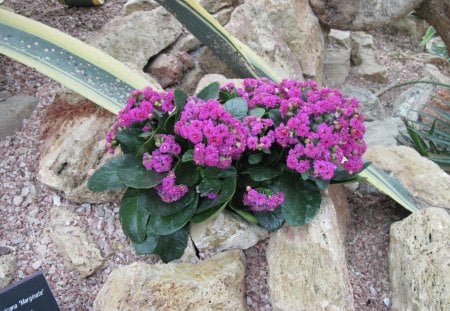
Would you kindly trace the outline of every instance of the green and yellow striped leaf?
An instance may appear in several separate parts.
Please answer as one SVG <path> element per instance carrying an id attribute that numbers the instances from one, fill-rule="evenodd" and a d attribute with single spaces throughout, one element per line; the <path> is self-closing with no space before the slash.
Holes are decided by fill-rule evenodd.
<path id="1" fill-rule="evenodd" d="M 207 46 L 227 64 L 235 73 L 242 77 L 266 77 L 274 81 L 279 81 L 280 79 L 274 71 L 255 53 L 246 45 L 241 42 L 226 31 L 214 17 L 213 17 L 194 0 L 156 0 L 160 4 L 170 12 L 195 36 L 204 44 Z"/>
<path id="2" fill-rule="evenodd" d="M 102 51 L 64 33 L 41 23 L 0 8 L 0 53 L 33 68 L 55 80 L 111 112 L 116 113 L 122 108 L 128 95 L 132 90 L 144 87 L 150 83 L 140 75 L 127 67 L 123 64 Z"/>

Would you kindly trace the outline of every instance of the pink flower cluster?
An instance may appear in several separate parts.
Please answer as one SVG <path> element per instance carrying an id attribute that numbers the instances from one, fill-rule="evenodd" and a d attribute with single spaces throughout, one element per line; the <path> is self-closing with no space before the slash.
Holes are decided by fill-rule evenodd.
<path id="1" fill-rule="evenodd" d="M 194 152 L 193 156 L 194 162 L 198 165 L 216 167 L 224 169 L 231 165 L 232 160 L 238 159 L 245 149 L 246 145 L 247 129 L 240 121 L 232 117 L 230 113 L 226 111 L 218 101 L 214 100 L 203 101 L 197 98 L 191 97 L 186 104 L 179 120 L 175 125 L 174 132 L 194 144 Z"/>
<path id="2" fill-rule="evenodd" d="M 156 190 L 162 201 L 166 203 L 171 203 L 180 200 L 188 191 L 188 186 L 184 185 L 176 185 L 176 179 L 174 171 L 170 171 L 167 177 L 163 179 L 161 184 L 155 187 Z"/>
<path id="3" fill-rule="evenodd" d="M 144 167 L 148 170 L 153 170 L 159 173 L 165 172 L 171 170 L 173 162 L 174 155 L 178 155 L 181 153 L 181 149 L 180 145 L 176 143 L 174 135 L 157 134 L 159 135 L 155 135 L 155 146 L 159 148 L 152 151 L 151 155 L 148 153 L 144 153 L 143 158 L 143 163 Z"/>
<path id="4" fill-rule="evenodd" d="M 272 194 L 268 195 L 264 193 L 258 192 L 257 190 L 253 189 L 249 186 L 246 188 L 246 192 L 243 197 L 243 201 L 244 205 L 249 207 L 253 211 L 257 212 L 266 211 L 272 211 L 282 204 L 284 200 L 284 194 L 281 192 L 276 192 Z"/>
<path id="5" fill-rule="evenodd" d="M 366 149 L 363 137 L 365 131 L 364 120 L 357 101 L 353 98 L 349 99 L 344 98 L 338 90 L 327 88 L 319 89 L 313 81 L 284 80 L 279 84 L 266 80 L 245 79 L 243 85 L 243 89 L 237 89 L 238 94 L 246 99 L 250 108 L 261 107 L 268 109 L 279 109 L 283 120 L 279 126 L 273 129 L 268 126 L 265 130 L 272 139 L 272 133 L 279 145 L 289 150 L 286 162 L 288 167 L 300 173 L 307 173 L 311 172 L 313 176 L 328 180 L 332 178 L 336 169 L 341 165 L 351 173 L 361 170 L 363 165 L 362 156 Z"/>
<path id="6" fill-rule="evenodd" d="M 273 127 L 273 121 L 269 118 L 262 118 L 254 116 L 248 116 L 243 119 L 244 124 L 248 126 L 249 130 L 247 141 L 247 148 L 251 150 L 259 150 L 270 149 L 271 145 L 275 142 L 275 133 L 271 128 L 269 131 L 269 128 Z"/>
<path id="7" fill-rule="evenodd" d="M 154 117 L 154 113 L 158 113 L 162 114 L 173 110 L 175 106 L 173 101 L 174 97 L 174 91 L 160 92 L 154 90 L 150 87 L 146 87 L 146 89 L 133 91 L 124 108 L 119 113 L 116 121 L 113 125 L 111 129 L 106 135 L 107 148 L 109 152 L 114 153 L 115 144 L 114 143 L 114 139 L 120 129 L 130 127 L 137 122 L 142 122 L 143 124 L 141 129 L 145 132 L 150 131 L 153 127 L 155 122 Z"/>

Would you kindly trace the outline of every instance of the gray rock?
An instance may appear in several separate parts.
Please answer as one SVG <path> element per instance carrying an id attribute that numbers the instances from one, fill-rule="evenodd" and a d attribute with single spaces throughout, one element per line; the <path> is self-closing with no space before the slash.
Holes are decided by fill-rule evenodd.
<path id="1" fill-rule="evenodd" d="M 170 85 L 174 84 L 179 81 L 182 77 L 185 71 L 193 67 L 191 56 L 187 52 L 178 51 L 170 54 L 164 53 L 160 54 L 154 59 L 146 70 L 148 72 L 155 77 L 156 77 L 159 83 L 162 87 L 166 87 Z"/>
<path id="2" fill-rule="evenodd" d="M 442 311 L 450 309 L 450 289 L 449 285 L 450 267 L 450 217 L 447 210 L 436 208 L 428 208 L 416 212 L 404 219 L 391 225 L 390 233 L 389 258 L 389 268 L 392 293 L 392 310 L 438 310 Z"/>
<path id="3" fill-rule="evenodd" d="M 427 77 L 434 81 L 440 82 L 441 83 L 450 84 L 450 77 L 443 75 L 439 68 L 432 64 L 426 64 L 423 70 L 423 74 Z"/>
<path id="4" fill-rule="evenodd" d="M 376 53 L 374 48 L 373 37 L 365 32 L 352 32 L 351 35 L 352 45 L 351 58 L 352 64 L 357 65 L 354 69 L 355 74 L 378 83 L 386 82 L 387 79 L 386 74 L 386 68 L 378 64 L 376 58 Z"/>
<path id="5" fill-rule="evenodd" d="M 150 11 L 136 11 L 124 17 L 117 17 L 103 27 L 101 31 L 88 39 L 89 43 L 97 47 L 122 62 L 129 62 L 135 64 L 138 68 L 143 69 L 151 57 L 156 55 L 171 44 L 178 38 L 182 31 L 182 26 L 171 14 L 161 7 L 158 7 Z"/>
<path id="6" fill-rule="evenodd" d="M 332 28 L 347 30 L 368 30 L 375 29 L 387 24 L 392 20 L 405 15 L 414 10 L 423 0 L 392 0 L 388 1 L 380 0 L 368 0 L 364 1 L 356 0 L 310 0 L 311 6 L 314 11 L 321 21 L 329 27 Z"/>
<path id="7" fill-rule="evenodd" d="M 267 255 L 269 273 L 268 284 L 273 310 L 354 310 L 352 289 L 349 281 L 342 235 L 339 227 L 335 208 L 330 197 L 323 196 L 320 210 L 311 223 L 300 227 L 291 227 L 286 225 L 277 231 L 271 234 Z"/>
<path id="8" fill-rule="evenodd" d="M 224 0 L 220 1 L 212 0 L 196 0 L 204 9 L 210 13 L 215 13 L 222 9 L 226 7 L 229 7 L 234 5 L 238 2 L 235 0 Z"/>
<path id="9" fill-rule="evenodd" d="M 416 16 L 412 14 L 408 14 L 399 19 L 393 20 L 389 23 L 390 27 L 400 32 L 408 35 L 417 40 L 418 44 L 427 29 L 428 24 L 425 20 Z"/>
<path id="10" fill-rule="evenodd" d="M 357 86 L 350 85 L 346 85 L 341 88 L 341 93 L 347 97 L 354 97 L 359 101 L 362 108 L 363 114 L 366 121 L 381 120 L 385 118 L 386 114 L 382 105 L 380 101 L 371 91 Z"/>
<path id="11" fill-rule="evenodd" d="M 119 310 L 123 311 L 154 310 L 191 310 L 195 311 L 206 310 L 247 310 L 245 299 L 244 277 L 245 273 L 245 260 L 242 251 L 235 250 L 218 254 L 211 258 L 198 264 L 182 263 L 174 263 L 151 265 L 141 262 L 137 262 L 115 269 L 110 275 L 95 299 L 93 309 L 97 311 L 106 311 Z"/>
<path id="12" fill-rule="evenodd" d="M 227 211 L 224 211 L 212 219 L 196 224 L 191 224 L 190 233 L 192 240 L 197 249 L 202 253 L 214 254 L 224 250 L 237 249 L 246 249 L 252 247 L 260 240 L 269 237 L 268 232 L 260 227 L 255 225 L 251 225 L 232 213 Z"/>
<path id="13" fill-rule="evenodd" d="M 16 256 L 13 254 L 8 254 L 0 256 L 0 289 L 10 284 L 13 279 L 14 279 L 14 274 L 16 270 Z"/>
<path id="14" fill-rule="evenodd" d="M 331 29 L 328 35 L 328 39 L 329 43 L 333 46 L 338 45 L 344 47 L 348 49 L 351 49 L 351 32 L 349 31 L 344 31 L 336 29 Z"/>
<path id="15" fill-rule="evenodd" d="M 418 113 L 415 111 L 421 111 L 434 93 L 434 86 L 430 84 L 421 83 L 417 83 L 402 93 L 397 97 L 393 103 L 393 116 L 404 117 L 410 120 L 416 121 L 418 118 Z"/>
<path id="16" fill-rule="evenodd" d="M 194 92 L 197 87 L 198 82 L 199 82 L 206 73 L 205 72 L 201 67 L 198 62 L 199 61 L 194 61 L 194 67 L 184 75 L 183 79 L 180 84 L 180 88 L 188 94 L 195 94 Z"/>
<path id="17" fill-rule="evenodd" d="M 46 228 L 51 239 L 65 259 L 66 265 L 73 269 L 76 269 L 82 277 L 87 277 L 91 275 L 103 266 L 104 260 L 97 245 L 95 244 L 91 235 L 86 230 L 79 225 L 73 223 L 77 221 L 77 217 L 75 213 L 66 208 L 60 207 L 53 207 L 50 211 L 50 219 Z"/>
<path id="18" fill-rule="evenodd" d="M 231 17 L 232 12 L 234 11 L 234 7 L 226 7 L 213 14 L 213 17 L 222 25 L 226 25 L 229 21 Z"/>
<path id="19" fill-rule="evenodd" d="M 350 49 L 343 47 L 338 47 L 334 48 L 327 48 L 325 53 L 324 68 L 323 67 L 324 75 L 324 85 L 329 86 L 336 86 L 340 85 L 345 82 L 350 70 Z"/>
<path id="20" fill-rule="evenodd" d="M 39 101 L 36 97 L 24 95 L 17 95 L 0 102 L 0 109 L 2 112 L 0 115 L 0 140 L 4 139 L 7 136 L 13 135 L 14 133 L 22 128 L 23 122 L 24 120 L 29 118 L 36 107 Z"/>
<path id="21" fill-rule="evenodd" d="M 366 132 L 364 136 L 364 139 L 367 145 L 370 146 L 381 145 L 387 147 L 396 146 L 397 144 L 396 138 L 402 130 L 405 129 L 404 124 L 400 118 L 396 117 L 389 117 L 384 119 L 365 123 L 366 128 Z"/>
<path id="22" fill-rule="evenodd" d="M 124 8 L 124 15 L 128 15 L 134 12 L 139 11 L 150 11 L 154 9 L 160 5 L 155 1 L 153 0 L 129 0 L 125 3 Z"/>
<path id="23" fill-rule="evenodd" d="M 450 175 L 446 174 L 437 164 L 423 157 L 416 151 L 410 147 L 402 146 L 389 147 L 379 146 L 372 146 L 367 149 L 363 159 L 373 162 L 373 165 L 385 171 L 394 175 L 414 197 L 419 205 L 439 207 L 450 209 Z"/>

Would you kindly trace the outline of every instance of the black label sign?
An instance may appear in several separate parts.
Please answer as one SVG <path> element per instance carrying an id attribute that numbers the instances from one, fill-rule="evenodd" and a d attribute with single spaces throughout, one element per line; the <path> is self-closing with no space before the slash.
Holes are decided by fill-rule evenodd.
<path id="1" fill-rule="evenodd" d="M 0 290 L 0 311 L 60 311 L 55 299 L 42 272 L 38 272 L 22 280 L 17 283 Z"/>

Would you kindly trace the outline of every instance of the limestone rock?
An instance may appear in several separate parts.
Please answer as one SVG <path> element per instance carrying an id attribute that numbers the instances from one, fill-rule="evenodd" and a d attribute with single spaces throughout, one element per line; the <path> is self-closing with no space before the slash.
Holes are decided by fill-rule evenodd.
<path id="1" fill-rule="evenodd" d="M 22 95 L 17 95 L 0 102 L 0 108 L 2 112 L 0 115 L 0 140 L 2 140 L 7 136 L 13 135 L 17 131 L 21 129 L 24 120 L 29 118 L 39 102 L 38 98 L 32 96 Z"/>
<path id="2" fill-rule="evenodd" d="M 416 16 L 412 14 L 407 14 L 401 18 L 390 22 L 389 26 L 393 28 L 399 32 L 406 34 L 410 36 L 418 41 L 420 41 L 422 37 L 425 33 L 428 26 L 428 23 L 423 19 Z"/>
<path id="3" fill-rule="evenodd" d="M 151 57 L 157 54 L 174 42 L 182 32 L 182 26 L 171 14 L 161 7 L 158 7 L 150 11 L 137 11 L 123 17 L 118 17 L 113 20 L 102 28 L 100 32 L 89 39 L 88 42 L 102 50 L 118 60 L 124 62 L 130 62 L 136 64 L 139 68 L 143 69 Z"/>
<path id="4" fill-rule="evenodd" d="M 439 208 L 428 208 L 414 213 L 405 219 L 391 225 L 390 233 L 389 260 L 390 277 L 392 292 L 392 310 L 450 310 L 450 289 L 449 285 L 450 265 L 450 217 L 447 211 Z"/>
<path id="5" fill-rule="evenodd" d="M 137 11 L 150 11 L 154 9 L 159 5 L 156 1 L 152 0 L 129 0 L 125 3 L 124 8 L 124 14 L 127 15 Z"/>
<path id="6" fill-rule="evenodd" d="M 340 85 L 345 82 L 350 70 L 350 49 L 343 47 L 338 47 L 334 48 L 327 48 L 325 53 L 324 68 L 323 67 L 324 75 L 324 84 L 327 86 L 336 86 Z"/>
<path id="7" fill-rule="evenodd" d="M 348 49 L 351 49 L 351 32 L 349 31 L 344 31 L 336 29 L 330 29 L 330 31 L 328 35 L 328 39 L 329 43 L 333 46 L 338 45 L 344 47 Z"/>
<path id="8" fill-rule="evenodd" d="M 228 77 L 232 78 L 236 78 L 239 76 L 218 57 L 208 48 L 203 46 L 196 51 L 192 54 L 193 58 L 197 60 L 194 64 L 198 66 L 204 73 L 204 74 L 209 73 L 214 74 L 222 74 Z M 198 84 L 198 80 L 194 82 Z"/>
<path id="9" fill-rule="evenodd" d="M 88 171 L 97 169 L 113 156 L 105 152 L 105 135 L 115 120 L 115 116 L 84 98 L 72 92 L 63 92 L 56 95 L 53 103 L 48 107 L 42 122 L 42 129 L 44 141 L 39 162 L 38 179 L 48 186 L 64 192 L 66 198 L 71 201 L 83 203 L 106 202 L 117 200 L 120 196 L 117 192 L 111 193 L 97 193 L 91 192 L 87 189 Z"/>
<path id="10" fill-rule="evenodd" d="M 377 120 L 370 122 L 365 123 L 366 128 L 366 132 L 364 136 L 364 139 L 367 145 L 370 146 L 381 145 L 387 147 L 396 146 L 397 142 L 395 138 L 399 135 L 400 130 L 405 128 L 403 122 L 401 118 L 395 117 L 389 117 L 381 120 Z"/>
<path id="11" fill-rule="evenodd" d="M 433 80 L 436 81 L 447 84 L 450 84 L 450 77 L 448 77 L 442 74 L 442 73 L 435 65 L 431 64 L 426 64 L 423 70 L 423 74 Z"/>
<path id="12" fill-rule="evenodd" d="M 315 13 L 324 24 L 331 28 L 346 30 L 371 30 L 387 24 L 392 20 L 405 15 L 414 10 L 415 7 L 420 4 L 423 0 L 392 0 L 388 1 L 380 0 L 368 0 L 364 1 L 356 0 L 310 0 L 311 6 Z"/>
<path id="13" fill-rule="evenodd" d="M 418 114 L 416 111 L 421 111 L 434 93 L 434 86 L 430 84 L 421 83 L 417 83 L 402 93 L 397 97 L 393 103 L 393 112 L 394 116 L 404 117 L 410 120 L 416 121 L 418 118 Z"/>
<path id="14" fill-rule="evenodd" d="M 103 310 L 107 311 L 122 310 L 120 311 L 159 310 L 246 310 L 244 282 L 245 268 L 243 251 L 235 250 L 218 254 L 208 260 L 195 264 L 182 263 L 178 264 L 173 263 L 154 265 L 149 265 L 141 262 L 137 262 L 116 269 L 110 275 L 94 301 L 94 310 L 99 311 Z"/>
<path id="15" fill-rule="evenodd" d="M 299 227 L 284 226 L 277 231 L 271 234 L 267 255 L 269 271 L 268 285 L 272 303 L 273 310 L 354 310 L 352 290 L 349 280 L 345 257 L 343 241 L 338 224 L 335 208 L 330 197 L 323 196 L 321 209 L 310 224 Z"/>
<path id="16" fill-rule="evenodd" d="M 302 79 L 302 68 L 297 56 L 286 41 L 287 34 L 284 34 L 279 24 L 274 21 L 274 18 L 287 19 L 286 23 L 291 22 L 296 19 L 295 16 L 291 17 L 285 16 L 286 10 L 294 11 L 290 4 L 291 1 L 284 1 L 266 0 L 260 1 L 250 0 L 239 6 L 234 11 L 229 22 L 225 27 L 231 34 L 247 45 L 258 55 L 267 62 L 280 77 L 286 77 Z M 304 48 L 308 48 L 315 51 L 312 41 L 309 46 Z M 297 33 L 297 37 L 301 37 L 301 33 Z M 209 73 L 223 73 L 218 71 Z M 292 44 L 298 44 L 298 42 L 292 42 Z M 296 26 L 297 32 L 300 27 Z M 231 77 L 227 73 L 226 76 Z"/>
<path id="17" fill-rule="evenodd" d="M 386 68 L 378 64 L 376 59 L 376 55 L 373 42 L 373 37 L 365 32 L 352 32 L 351 36 L 352 44 L 351 58 L 352 62 L 356 66 L 354 69 L 356 74 L 365 78 L 379 83 L 386 82 L 387 79 L 386 74 Z"/>
<path id="18" fill-rule="evenodd" d="M 197 87 L 195 91 L 195 95 L 205 87 L 214 82 L 217 82 L 222 86 L 230 82 L 234 84 L 237 87 L 242 87 L 243 81 L 242 79 L 228 79 L 224 76 L 219 74 L 207 74 L 199 81 Z"/>
<path id="19" fill-rule="evenodd" d="M 201 253 L 215 253 L 231 249 L 246 249 L 255 245 L 260 240 L 268 237 L 268 232 L 257 225 L 253 225 L 249 224 L 230 212 L 225 211 L 212 219 L 196 224 L 191 224 L 190 230 L 190 234 L 194 244 Z"/>
<path id="20" fill-rule="evenodd" d="M 212 14 L 217 12 L 221 9 L 231 6 L 235 5 L 237 2 L 236 0 L 224 0 L 220 1 L 212 0 L 196 0 L 205 10 Z"/>
<path id="21" fill-rule="evenodd" d="M 186 52 L 178 51 L 180 52 L 169 53 L 171 54 L 163 53 L 158 55 L 152 62 L 146 70 L 148 72 L 158 79 L 159 84 L 164 87 L 174 84 L 180 80 L 185 72 L 193 66 L 192 60 L 190 55 Z"/>
<path id="22" fill-rule="evenodd" d="M 368 148 L 364 156 L 365 160 L 372 161 L 375 166 L 391 173 L 400 180 L 410 193 L 414 196 L 418 203 L 424 206 L 432 206 L 450 209 L 450 175 L 446 174 L 437 164 L 423 157 L 416 151 L 410 147 L 402 146 L 389 147 L 377 146 L 373 146 Z"/>
<path id="23" fill-rule="evenodd" d="M 200 65 L 199 65 L 198 61 L 194 61 L 194 67 L 184 75 L 183 79 L 180 84 L 180 89 L 181 89 L 188 94 L 195 94 L 194 90 L 195 91 L 198 83 L 206 73 L 202 70 Z"/>
<path id="24" fill-rule="evenodd" d="M 342 94 L 347 97 L 353 97 L 357 99 L 360 103 L 365 120 L 365 121 L 382 120 L 387 116 L 382 105 L 380 101 L 370 90 L 356 86 L 350 85 L 346 85 L 341 88 Z"/>
<path id="25" fill-rule="evenodd" d="M 234 7 L 227 7 L 218 11 L 217 13 L 213 14 L 213 17 L 222 25 L 226 25 L 229 21 L 231 17 L 232 12 L 234 11 Z"/>
<path id="26" fill-rule="evenodd" d="M 78 271 L 82 277 L 88 277 L 102 267 L 104 261 L 99 249 L 86 229 L 81 227 L 75 213 L 63 207 L 53 207 L 50 211 L 50 220 L 47 226 L 47 230 L 51 239 L 65 259 L 68 266 Z"/>
<path id="27" fill-rule="evenodd" d="M 16 256 L 13 254 L 6 254 L 0 256 L 0 289 L 9 285 L 14 278 L 14 274 L 16 269 Z"/>

